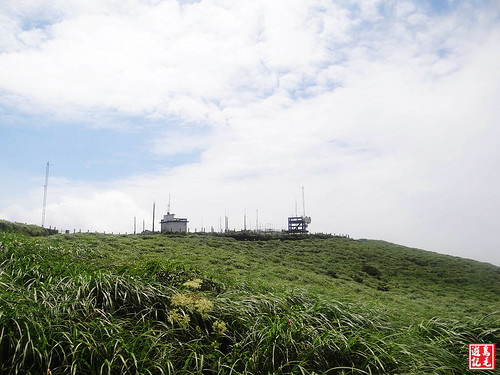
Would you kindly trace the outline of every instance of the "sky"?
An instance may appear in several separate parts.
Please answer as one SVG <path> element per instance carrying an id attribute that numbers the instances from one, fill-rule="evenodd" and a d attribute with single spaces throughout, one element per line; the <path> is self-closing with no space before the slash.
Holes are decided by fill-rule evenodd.
<path id="1" fill-rule="evenodd" d="M 135 216 L 138 230 L 152 228 L 152 204 L 156 205 L 156 229 L 168 205 L 177 216 L 189 219 L 189 231 L 219 229 L 227 214 L 230 229 L 243 229 L 246 214 L 248 229 L 285 229 L 289 215 L 311 216 L 310 231 L 377 239 L 500 265 L 500 149 L 500 5 L 499 1 L 453 0 L 394 1 L 390 0 L 198 0 L 18 0 L 0 2 L 0 218 L 41 225 L 46 162 L 50 163 L 45 225 L 69 230 L 132 233 Z"/>

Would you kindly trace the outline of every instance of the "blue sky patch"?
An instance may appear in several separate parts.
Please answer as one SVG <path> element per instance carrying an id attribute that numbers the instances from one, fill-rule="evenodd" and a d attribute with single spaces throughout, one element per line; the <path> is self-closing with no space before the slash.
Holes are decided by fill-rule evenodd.
<path id="1" fill-rule="evenodd" d="M 6 124 L 0 124 L 0 155 L 2 159 L 0 167 L 5 172 L 9 170 L 14 171 L 21 168 L 28 174 L 35 176 L 40 174 L 48 160 L 53 166 L 53 173 L 59 177 L 85 181 L 105 181 L 141 173 L 147 173 L 157 170 L 196 161 L 199 157 L 199 152 L 192 152 L 187 154 L 167 156 L 153 154 L 151 141 L 157 130 L 149 128 L 135 128 L 131 127 L 125 130 L 103 129 L 99 128 L 93 129 L 85 125 L 65 124 L 60 124 L 49 126 L 33 126 Z"/>

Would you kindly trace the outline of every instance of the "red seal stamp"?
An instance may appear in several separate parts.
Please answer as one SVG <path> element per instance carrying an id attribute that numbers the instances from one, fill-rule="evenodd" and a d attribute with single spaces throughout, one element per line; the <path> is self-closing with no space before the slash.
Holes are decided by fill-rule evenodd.
<path id="1" fill-rule="evenodd" d="M 495 343 L 470 343 L 469 346 L 469 370 L 495 370 Z"/>

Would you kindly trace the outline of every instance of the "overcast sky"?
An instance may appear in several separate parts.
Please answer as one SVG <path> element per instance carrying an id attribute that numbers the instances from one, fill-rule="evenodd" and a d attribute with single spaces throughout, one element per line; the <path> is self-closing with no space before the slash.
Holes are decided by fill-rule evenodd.
<path id="1" fill-rule="evenodd" d="M 305 214 L 312 217 L 311 232 L 343 233 L 355 238 L 374 238 L 500 265 L 500 150 L 500 3 L 496 1 L 425 0 L 421 1 L 233 0 L 194 1 L 156 0 L 9 0 L 0 2 L 0 218 L 41 225 L 45 164 L 51 162 L 45 225 L 65 229 L 131 233 L 136 215 L 138 229 L 151 228 L 153 200 L 157 207 L 157 222 L 166 211 L 169 193 L 173 213 L 189 219 L 189 230 L 219 228 L 220 218 L 229 217 L 229 228 L 242 229 L 245 211 L 250 229 L 255 229 L 258 209 L 259 226 L 284 229 L 289 215 L 302 213 L 302 185 L 305 189 Z"/>

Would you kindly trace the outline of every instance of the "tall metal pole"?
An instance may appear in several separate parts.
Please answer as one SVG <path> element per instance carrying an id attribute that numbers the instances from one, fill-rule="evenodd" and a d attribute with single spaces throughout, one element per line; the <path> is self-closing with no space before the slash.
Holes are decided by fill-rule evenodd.
<path id="1" fill-rule="evenodd" d="M 155 216 L 155 202 L 153 202 L 153 213 L 152 228 L 152 232 L 154 233 Z"/>
<path id="2" fill-rule="evenodd" d="M 42 227 L 44 227 L 45 223 L 46 206 L 47 194 L 48 183 L 49 171 L 49 162 L 47 162 L 46 167 L 45 183 L 44 188 L 43 208 L 42 211 Z"/>
<path id="3" fill-rule="evenodd" d="M 258 208 L 256 211 L 256 232 L 259 232 L 259 228 L 258 215 Z"/>
<path id="4" fill-rule="evenodd" d="M 306 214 L 305 209 L 305 202 L 304 195 L 305 197 L 304 190 L 304 186 L 302 186 L 302 192 L 303 208 L 303 216 L 304 218 Z"/>

